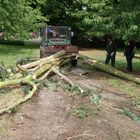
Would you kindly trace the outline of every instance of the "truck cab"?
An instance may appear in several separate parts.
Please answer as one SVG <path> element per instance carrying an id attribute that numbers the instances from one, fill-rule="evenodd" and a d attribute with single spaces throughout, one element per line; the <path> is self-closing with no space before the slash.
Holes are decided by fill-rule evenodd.
<path id="1" fill-rule="evenodd" d="M 71 45 L 71 33 L 72 35 L 71 29 L 70 27 L 62 26 L 49 26 L 41 28 L 40 33 L 41 38 L 40 51 L 40 57 L 43 58 L 41 57 L 46 57 L 58 52 L 62 50 L 64 50 L 68 53 L 66 54 L 72 54 L 74 60 L 75 58 L 76 60 L 77 53 L 78 55 L 78 51 L 77 47 Z"/>

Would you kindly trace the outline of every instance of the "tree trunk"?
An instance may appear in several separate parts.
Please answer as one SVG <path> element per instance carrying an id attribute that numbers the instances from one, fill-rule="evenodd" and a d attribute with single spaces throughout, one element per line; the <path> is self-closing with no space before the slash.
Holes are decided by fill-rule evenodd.
<path id="1" fill-rule="evenodd" d="M 21 98 L 14 103 L 7 107 L 1 110 L 0 111 L 0 115 L 5 112 L 10 112 L 8 111 L 16 107 L 20 104 L 26 101 L 32 97 L 36 91 L 37 89 L 37 85 L 32 82 L 32 80 L 37 79 L 37 81 L 39 77 L 41 77 L 54 66 L 56 67 L 57 66 L 64 60 L 62 59 L 66 52 L 65 51 L 61 51 L 49 57 L 41 59 L 23 66 L 22 65 L 18 65 L 17 72 L 16 74 L 9 78 L 12 78 L 6 80 L 8 81 L 0 82 L 0 89 L 14 85 L 26 84 L 31 87 L 32 87 L 32 89 L 28 95 L 22 98 Z M 24 72 L 24 71 L 27 72 L 27 76 L 26 77 L 22 77 L 21 71 Z M 30 68 L 34 68 L 34 71 L 29 71 Z"/>
<path id="2" fill-rule="evenodd" d="M 81 87 L 72 81 L 67 77 L 61 73 L 59 71 L 58 67 L 53 67 L 52 70 L 54 73 L 61 77 L 62 80 L 64 80 L 73 87 L 76 86 L 82 94 L 84 91 Z"/>
<path id="3" fill-rule="evenodd" d="M 34 62 L 28 63 L 30 64 L 22 65 L 23 70 L 24 69 L 27 69 L 32 68 L 39 65 L 41 66 L 45 63 L 49 63 L 48 62 L 60 57 L 64 56 L 66 53 L 65 51 L 61 51 L 57 53 L 48 57 L 43 58 Z"/>
<path id="4" fill-rule="evenodd" d="M 118 70 L 115 68 L 108 65 L 106 65 L 96 60 L 90 58 L 83 55 L 79 55 L 80 58 L 86 63 L 96 68 L 105 72 L 113 75 L 118 77 L 129 81 L 134 82 L 137 84 L 140 84 L 140 78 L 137 78 L 131 75 L 125 73 L 119 70 Z"/>
<path id="5" fill-rule="evenodd" d="M 21 82 L 19 83 L 27 84 L 27 85 L 32 87 L 32 89 L 28 95 L 24 97 L 21 98 L 14 103 L 7 107 L 1 110 L 0 111 L 0 115 L 4 113 L 4 112 L 8 112 L 12 109 L 16 107 L 20 104 L 30 99 L 35 93 L 37 89 L 37 87 L 34 83 L 29 80 L 25 79 L 27 80 L 23 80 L 23 79 L 16 82 L 15 83 Z"/>

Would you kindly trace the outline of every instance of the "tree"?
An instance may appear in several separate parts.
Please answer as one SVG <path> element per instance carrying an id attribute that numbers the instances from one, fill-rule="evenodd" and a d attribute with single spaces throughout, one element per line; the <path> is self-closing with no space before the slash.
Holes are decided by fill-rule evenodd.
<path id="1" fill-rule="evenodd" d="M 69 24 L 65 22 L 67 22 L 67 11 L 70 7 L 72 4 L 73 0 L 63 0 L 65 1 L 59 0 L 46 0 L 44 3 L 43 5 L 42 3 L 41 10 L 44 16 L 48 17 L 49 21 L 47 23 L 51 25 L 64 25 Z"/>
<path id="2" fill-rule="evenodd" d="M 38 26 L 43 22 L 46 21 L 46 17 L 45 19 L 41 14 L 40 10 L 38 7 L 36 8 L 31 7 L 31 4 L 34 2 L 31 0 L 0 0 L 0 31 L 5 33 L 4 34 L 5 38 L 12 39 L 17 39 L 26 38 L 29 36 L 30 32 L 37 30 Z"/>
<path id="3" fill-rule="evenodd" d="M 111 34 L 116 37 L 125 40 L 127 40 L 131 38 L 135 38 L 136 40 L 140 40 L 140 5 L 139 7 L 140 0 L 74 0 L 74 4 L 73 7 L 69 13 L 71 16 L 78 19 L 78 22 L 79 23 L 75 22 L 75 26 L 76 26 L 82 31 L 89 35 L 102 36 L 106 35 L 107 34 Z M 80 19 L 81 22 L 79 22 Z"/>

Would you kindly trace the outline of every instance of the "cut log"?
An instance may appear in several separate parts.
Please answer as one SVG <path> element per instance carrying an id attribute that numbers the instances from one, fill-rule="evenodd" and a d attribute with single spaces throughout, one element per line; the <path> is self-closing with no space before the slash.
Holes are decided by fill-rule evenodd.
<path id="1" fill-rule="evenodd" d="M 45 58 L 43 58 L 34 62 L 29 63 L 25 65 L 17 65 L 17 73 L 13 75 L 8 79 L 4 82 L 0 82 L 0 89 L 11 86 L 15 85 L 26 84 L 32 87 L 32 89 L 28 95 L 20 99 L 14 103 L 4 109 L 0 110 L 0 114 L 4 113 L 5 112 L 9 112 L 9 110 L 15 107 L 31 98 L 37 89 L 37 83 L 36 85 L 31 81 L 34 80 L 41 80 L 45 78 L 52 70 L 51 68 L 57 67 L 58 65 L 61 66 L 69 62 L 70 62 L 71 55 L 65 55 L 66 53 L 65 51 L 61 51 L 49 57 Z M 70 80 L 59 73 L 58 69 L 56 73 L 60 75 L 58 76 L 64 77 L 62 78 L 67 79 L 67 82 L 71 84 L 73 86 L 75 85 Z M 22 72 L 25 72 L 26 77 L 23 77 Z M 82 88 L 81 90 L 79 86 L 79 91 L 80 89 L 82 93 Z"/>
<path id="2" fill-rule="evenodd" d="M 44 80 L 53 70 L 53 68 L 57 67 L 61 62 L 62 61 L 58 61 L 54 66 L 52 63 L 52 67 L 44 74 L 42 74 L 44 75 L 37 80 Z"/>
<path id="3" fill-rule="evenodd" d="M 60 62 L 61 61 L 57 62 L 54 62 L 50 64 L 46 64 L 36 71 L 33 75 L 33 79 L 35 79 L 41 76 L 43 75 L 41 74 L 43 74 L 53 66 L 55 66 L 59 64 Z"/>
<path id="4" fill-rule="evenodd" d="M 17 68 L 21 71 L 22 71 L 22 72 L 26 70 L 19 64 L 17 64 Z"/>
<path id="5" fill-rule="evenodd" d="M 140 59 L 140 55 L 135 55 L 134 58 L 139 59 Z"/>
<path id="6" fill-rule="evenodd" d="M 96 68 L 97 69 L 101 70 L 105 72 L 118 77 L 129 81 L 133 82 L 137 84 L 140 84 L 140 78 L 138 78 L 123 72 L 115 68 L 108 65 L 106 65 L 94 59 L 92 59 L 88 57 L 83 55 L 79 55 L 79 56 L 84 62 L 85 63 L 86 63 Z"/>
<path id="7" fill-rule="evenodd" d="M 53 67 L 52 70 L 54 73 L 61 77 L 61 79 L 65 80 L 67 83 L 74 87 L 75 86 L 76 86 L 82 94 L 84 91 L 81 87 L 76 84 L 67 77 L 61 73 L 59 71 L 58 67 Z"/>
<path id="8" fill-rule="evenodd" d="M 61 77 L 61 79 L 65 80 L 66 82 L 72 86 L 76 86 L 75 85 L 71 80 L 61 73 L 59 71 L 58 67 L 53 67 L 52 70 L 54 73 Z"/>
<path id="9" fill-rule="evenodd" d="M 65 51 L 61 51 L 57 53 L 48 57 L 40 59 L 40 60 L 33 62 L 30 63 L 25 65 L 22 65 L 22 68 L 27 69 L 32 68 L 39 65 L 44 63 L 47 62 L 48 62 L 56 58 L 58 58 L 65 55 L 67 53 Z"/>
<path id="10" fill-rule="evenodd" d="M 31 81 L 32 80 L 32 76 L 30 75 L 27 76 L 27 77 L 13 80 L 3 81 L 5 82 L 0 82 L 0 89 L 4 88 L 5 87 L 9 87 L 9 86 L 21 84 L 23 81 Z"/>
<path id="11" fill-rule="evenodd" d="M 52 71 L 52 68 L 56 66 L 54 66 L 48 70 L 43 76 L 38 79 L 40 81 L 41 81 L 48 77 Z"/>

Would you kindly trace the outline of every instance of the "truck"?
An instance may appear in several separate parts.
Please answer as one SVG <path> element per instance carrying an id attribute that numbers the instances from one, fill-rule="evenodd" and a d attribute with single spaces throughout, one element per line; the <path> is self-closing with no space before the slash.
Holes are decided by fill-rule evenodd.
<path id="1" fill-rule="evenodd" d="M 73 32 L 72 32 L 70 27 L 64 26 L 48 26 L 41 28 L 40 33 L 41 40 L 40 47 L 40 58 L 46 57 L 58 52 L 62 50 L 65 50 L 67 54 L 71 54 L 71 62 L 73 66 L 75 66 L 77 65 L 77 61 L 78 49 L 77 47 L 72 45 L 71 43 L 71 39 Z"/>

